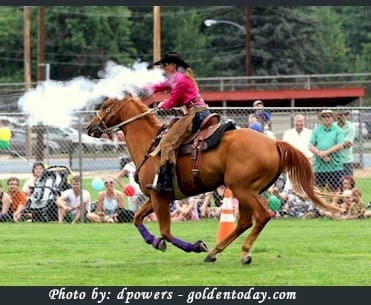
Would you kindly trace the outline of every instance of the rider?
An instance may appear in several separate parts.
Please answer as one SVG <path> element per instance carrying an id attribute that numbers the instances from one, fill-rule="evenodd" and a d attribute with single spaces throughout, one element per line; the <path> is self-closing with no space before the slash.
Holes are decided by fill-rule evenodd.
<path id="1" fill-rule="evenodd" d="M 162 109 L 170 109 L 174 107 L 180 107 L 184 116 L 174 123 L 174 124 L 160 142 L 161 158 L 159 168 L 153 183 L 145 186 L 157 192 L 162 191 L 168 192 L 172 190 L 172 177 L 171 172 L 175 166 L 176 160 L 175 151 L 179 146 L 192 132 L 196 132 L 199 128 L 202 122 L 210 113 L 208 106 L 200 95 L 197 83 L 190 67 L 181 57 L 179 53 L 173 51 L 169 51 L 164 53 L 161 59 L 152 65 L 160 65 L 164 70 L 166 76 L 166 80 L 160 83 L 154 85 L 149 88 L 153 93 L 161 91 L 170 90 L 170 97 L 159 103 L 158 107 Z"/>

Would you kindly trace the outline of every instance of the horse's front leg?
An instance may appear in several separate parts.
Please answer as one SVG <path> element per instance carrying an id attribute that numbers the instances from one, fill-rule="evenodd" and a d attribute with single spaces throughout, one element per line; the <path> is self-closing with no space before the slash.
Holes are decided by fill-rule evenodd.
<path id="1" fill-rule="evenodd" d="M 154 194 L 151 199 L 152 199 L 152 204 L 156 214 L 158 221 L 160 231 L 161 235 L 166 241 L 171 242 L 175 246 L 181 249 L 186 252 L 207 252 L 208 250 L 207 246 L 204 242 L 200 241 L 193 243 L 188 242 L 182 240 L 175 237 L 171 234 L 171 226 L 170 203 L 173 197 L 170 195 L 165 195 L 161 197 L 156 194 Z"/>
<path id="2" fill-rule="evenodd" d="M 147 227 L 143 224 L 144 218 L 154 211 L 153 209 L 151 200 L 149 198 L 143 205 L 136 213 L 134 217 L 134 223 L 143 239 L 145 240 L 147 244 L 150 244 L 155 248 L 159 250 L 165 251 L 166 249 L 166 245 L 165 240 L 164 242 L 162 238 L 157 238 L 148 231 Z"/>

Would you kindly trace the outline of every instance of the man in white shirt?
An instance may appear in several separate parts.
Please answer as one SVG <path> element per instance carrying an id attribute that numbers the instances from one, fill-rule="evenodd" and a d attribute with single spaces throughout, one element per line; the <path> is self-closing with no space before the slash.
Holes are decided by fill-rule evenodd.
<path id="1" fill-rule="evenodd" d="M 62 192 L 61 196 L 57 198 L 56 202 L 58 209 L 58 222 L 62 223 L 66 216 L 69 215 L 73 224 L 81 220 L 81 212 L 85 212 L 87 207 L 90 202 L 90 193 L 86 190 L 82 190 L 82 194 L 83 198 L 82 203 L 83 203 L 83 207 L 80 206 L 81 201 L 80 197 L 81 187 L 81 180 L 79 176 L 73 176 L 71 182 L 72 188 L 66 190 Z"/>
<path id="2" fill-rule="evenodd" d="M 287 142 L 294 146 L 294 147 L 298 149 L 311 161 L 313 154 L 309 149 L 309 142 L 312 134 L 312 130 L 305 127 L 306 125 L 305 117 L 300 114 L 296 114 L 293 120 L 293 124 L 294 128 L 289 129 L 285 131 L 282 140 Z M 292 186 L 291 181 L 287 179 L 287 185 L 290 189 Z"/>
<path id="3" fill-rule="evenodd" d="M 305 127 L 306 125 L 305 117 L 300 114 L 296 114 L 293 121 L 294 128 L 286 130 L 283 136 L 283 140 L 289 143 L 300 150 L 310 161 L 313 155 L 309 148 L 309 143 L 312 132 L 312 130 Z"/>

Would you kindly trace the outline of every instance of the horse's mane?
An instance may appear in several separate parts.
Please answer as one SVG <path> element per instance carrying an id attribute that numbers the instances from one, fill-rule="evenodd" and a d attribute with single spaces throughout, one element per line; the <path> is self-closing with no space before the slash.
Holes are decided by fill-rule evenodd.
<path id="1" fill-rule="evenodd" d="M 129 96 L 128 94 L 128 97 L 132 99 L 138 107 L 140 111 L 141 112 L 145 112 L 149 110 L 149 108 L 139 97 L 135 96 Z M 149 120 L 151 125 L 155 127 L 160 128 L 164 123 L 159 120 L 153 113 L 151 113 L 147 115 L 148 120 Z"/>

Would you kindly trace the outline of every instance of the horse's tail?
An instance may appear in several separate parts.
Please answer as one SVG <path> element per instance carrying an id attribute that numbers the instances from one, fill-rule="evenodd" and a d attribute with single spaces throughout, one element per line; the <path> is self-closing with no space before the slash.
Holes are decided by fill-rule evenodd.
<path id="1" fill-rule="evenodd" d="M 287 172 L 290 180 L 293 186 L 293 189 L 301 193 L 305 193 L 312 202 L 317 206 L 332 212 L 338 212 L 342 211 L 341 209 L 326 203 L 316 194 L 314 189 L 315 181 L 311 163 L 303 153 L 286 142 L 277 140 L 277 146 L 281 153 L 281 159 L 280 163 L 282 172 Z"/>

